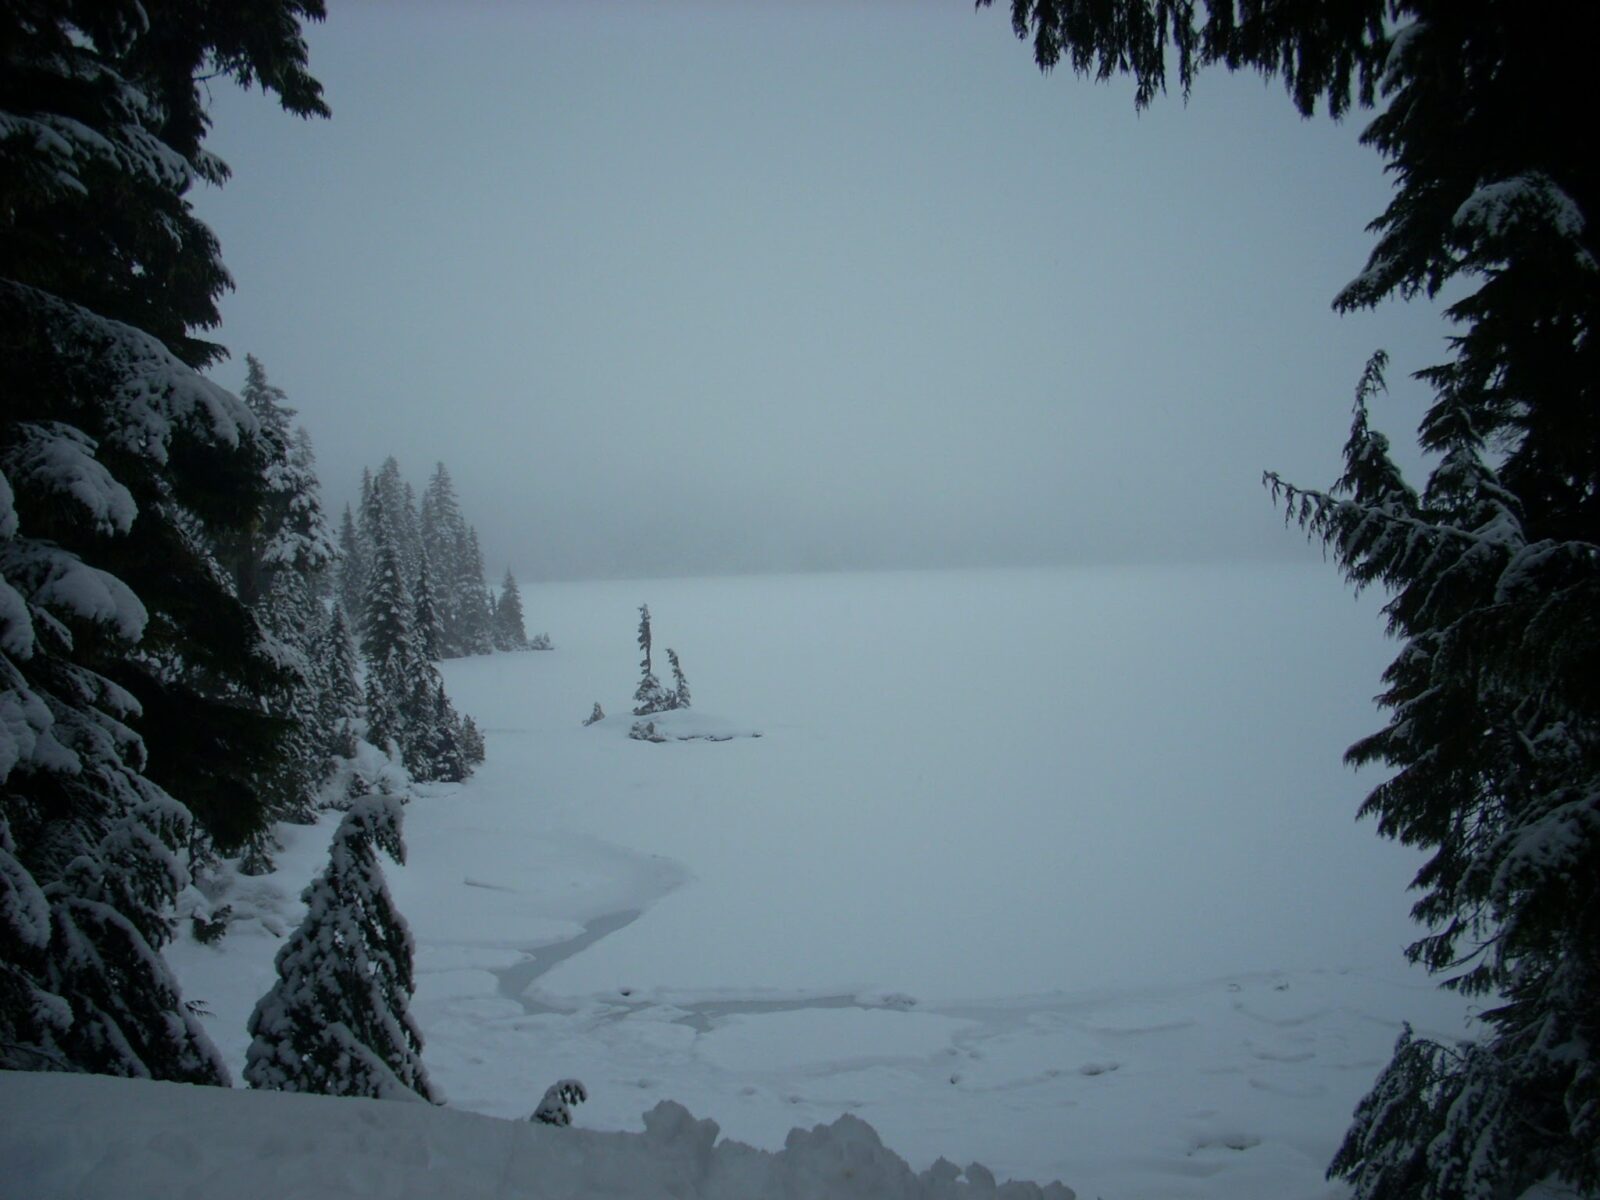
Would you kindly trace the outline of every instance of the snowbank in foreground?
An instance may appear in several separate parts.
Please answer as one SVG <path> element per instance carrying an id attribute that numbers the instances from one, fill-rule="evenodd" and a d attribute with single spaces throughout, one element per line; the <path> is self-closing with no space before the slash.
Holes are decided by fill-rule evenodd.
<path id="1" fill-rule="evenodd" d="M 485 1200 L 584 1196 L 748 1200 L 896 1200 L 997 1196 L 1012 1200 L 1074 1200 L 1071 1188 L 1017 1183 L 1000 1185 L 977 1163 L 962 1172 L 942 1159 L 919 1176 L 881 1142 L 871 1126 L 851 1116 L 790 1134 L 785 1149 L 772 1154 L 727 1139 L 717 1144 L 718 1126 L 666 1101 L 645 1114 L 643 1134 L 554 1128 L 415 1104 L 217 1089 L 90 1076 L 0 1072 L 0 1174 L 9 1193 L 41 1200 L 169 1200 L 173 1197 L 226 1195 L 232 1200 L 352 1200 L 359 1198 Z"/>

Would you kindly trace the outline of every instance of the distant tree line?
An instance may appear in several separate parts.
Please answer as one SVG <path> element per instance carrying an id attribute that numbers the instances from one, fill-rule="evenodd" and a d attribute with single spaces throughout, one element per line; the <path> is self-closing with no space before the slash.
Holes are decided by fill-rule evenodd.
<path id="1" fill-rule="evenodd" d="M 344 510 L 339 536 L 341 559 L 336 586 L 347 611 L 364 612 L 371 580 L 385 554 L 392 554 L 394 568 L 413 599 L 419 653 L 431 661 L 491 652 L 529 649 L 519 588 L 510 570 L 506 571 L 498 594 L 486 586 L 484 564 L 477 532 L 463 517 L 446 465 L 438 463 L 419 501 L 411 484 L 403 479 L 396 459 L 388 457 L 375 473 L 363 471 L 357 514 Z"/>

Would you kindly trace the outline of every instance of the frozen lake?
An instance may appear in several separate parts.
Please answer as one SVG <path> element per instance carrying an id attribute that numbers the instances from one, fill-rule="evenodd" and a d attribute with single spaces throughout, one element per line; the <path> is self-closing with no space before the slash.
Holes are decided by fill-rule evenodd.
<path id="1" fill-rule="evenodd" d="M 1370 698 L 1389 655 L 1372 598 L 1356 603 L 1328 568 L 1264 567 L 884 574 L 550 585 L 527 589 L 529 624 L 553 632 L 556 654 L 450 663 L 449 682 L 463 709 L 489 717 L 492 755 L 484 776 L 504 787 L 517 772 L 548 820 L 685 863 L 696 877 L 638 923 L 560 969 L 546 986 L 579 992 L 625 983 L 663 987 L 877 985 L 948 997 L 1101 987 L 1279 967 L 1392 965 L 1410 933 L 1404 889 L 1417 860 L 1352 819 L 1369 783 L 1341 765 L 1342 748 L 1379 722 Z M 763 731 L 763 740 L 654 746 L 617 742 L 637 676 L 636 608 L 651 603 L 658 659 L 678 648 L 699 709 Z M 571 729 L 598 699 L 612 717 L 568 752 Z M 538 749 L 559 735 L 560 753 Z"/>
<path id="2" fill-rule="evenodd" d="M 1087 1197 L 1293 1200 L 1343 1196 L 1321 1173 L 1405 1019 L 1447 1039 L 1464 1031 L 1463 1005 L 1405 966 L 1407 882 L 1419 860 L 1352 819 L 1372 778 L 1345 769 L 1340 753 L 1381 719 L 1369 700 L 1389 655 L 1374 597 L 1355 602 L 1327 567 L 1263 567 L 947 572 L 550 584 L 524 588 L 529 632 L 549 631 L 555 652 L 485 656 L 443 665 L 453 698 L 485 728 L 489 759 L 466 786 L 427 788 L 407 809 L 408 864 L 388 876 L 417 939 L 417 1013 L 432 1074 L 456 1108 L 525 1117 L 551 1080 L 575 1074 L 591 1088 L 579 1125 L 638 1130 L 642 1111 L 668 1097 L 720 1122 L 726 1135 L 775 1150 L 790 1128 L 861 1115 L 920 1171 L 940 1155 L 983 1162 L 1003 1176 L 1063 1180 Z M 298 918 L 297 894 L 325 857 L 330 822 L 287 833 L 277 875 L 239 882 L 235 923 L 220 952 L 182 942 L 170 952 L 230 1061 L 243 1064 L 245 1015 L 271 981 L 277 933 Z M 699 728 L 753 736 L 653 744 L 629 739 L 639 603 L 652 607 L 658 675 L 668 646 L 680 652 Z M 597 700 L 609 717 L 582 725 Z"/>

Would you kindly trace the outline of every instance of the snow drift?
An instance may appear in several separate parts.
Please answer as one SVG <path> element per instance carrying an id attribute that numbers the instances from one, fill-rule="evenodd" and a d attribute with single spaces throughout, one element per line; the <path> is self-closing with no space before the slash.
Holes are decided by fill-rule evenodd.
<path id="1" fill-rule="evenodd" d="M 774 1200 L 908 1200 L 998 1196 L 1011 1200 L 1073 1200 L 1074 1192 L 1060 1184 L 997 1183 L 981 1164 L 961 1170 L 942 1159 L 919 1175 L 883 1144 L 869 1124 L 847 1115 L 826 1126 L 791 1131 L 785 1149 L 772 1153 L 718 1137 L 719 1126 L 665 1100 L 644 1115 L 644 1133 L 557 1129 L 411 1103 L 230 1090 L 82 1075 L 0 1072 L 0 1111 L 30 1114 L 26 1124 L 8 1119 L 0 1130 L 0 1159 L 8 1193 L 43 1200 L 149 1200 L 224 1195 L 234 1200 L 401 1200 L 447 1196 L 460 1200 L 578 1197 Z"/>

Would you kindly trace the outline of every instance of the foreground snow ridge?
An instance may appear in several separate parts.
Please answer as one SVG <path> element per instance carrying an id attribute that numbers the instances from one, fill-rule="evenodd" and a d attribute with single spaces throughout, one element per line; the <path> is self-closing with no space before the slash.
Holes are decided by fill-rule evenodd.
<path id="1" fill-rule="evenodd" d="M 167 1200 L 174 1195 L 227 1195 L 232 1200 L 341 1200 L 449 1197 L 470 1200 L 604 1196 L 622 1200 L 670 1197 L 686 1200 L 910 1200 L 997 1196 L 1009 1200 L 1074 1200 L 1074 1192 L 1061 1184 L 997 1183 L 979 1163 L 960 1169 L 942 1159 L 919 1175 L 883 1144 L 870 1124 L 848 1115 L 809 1131 L 794 1129 L 776 1154 L 724 1139 L 714 1121 L 697 1119 L 676 1102 L 663 1101 L 644 1115 L 644 1133 L 560 1129 L 411 1103 L 220 1089 L 94 1076 L 0 1072 L 0 1112 L 29 1113 L 29 1121 L 0 1125 L 0 1159 L 9 1186 L 37 1200 Z"/>

